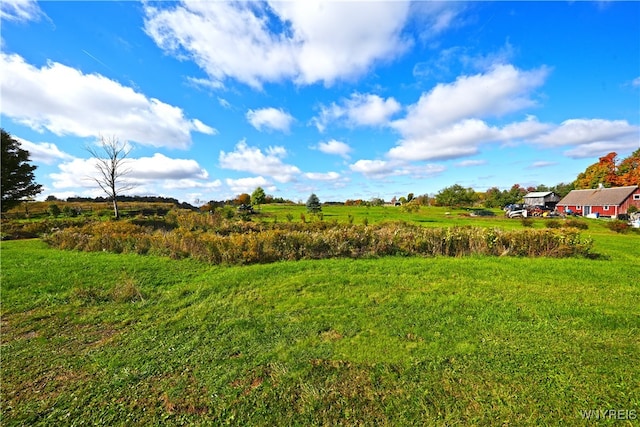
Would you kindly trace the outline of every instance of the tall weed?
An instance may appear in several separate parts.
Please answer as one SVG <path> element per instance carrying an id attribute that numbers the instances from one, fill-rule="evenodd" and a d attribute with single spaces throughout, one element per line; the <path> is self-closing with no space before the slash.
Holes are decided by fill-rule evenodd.
<path id="1" fill-rule="evenodd" d="M 192 220 L 190 216 L 175 216 L 177 228 L 172 230 L 154 229 L 123 221 L 98 222 L 57 231 L 46 236 L 45 241 L 58 248 L 91 251 L 123 252 L 143 254 L 148 253 L 176 258 L 190 257 L 213 264 L 247 264 L 272 262 L 282 260 L 317 259 L 342 257 L 355 258 L 394 255 L 419 256 L 446 256 L 457 257 L 477 254 L 499 256 L 505 255 L 534 257 L 541 256 L 555 257 L 589 256 L 592 244 L 590 239 L 582 239 L 575 228 L 549 229 L 531 229 L 510 231 L 475 227 L 428 228 L 404 222 L 377 223 L 371 226 L 319 221 L 307 222 L 267 223 L 228 221 L 223 218 L 209 219 L 206 228 Z"/>

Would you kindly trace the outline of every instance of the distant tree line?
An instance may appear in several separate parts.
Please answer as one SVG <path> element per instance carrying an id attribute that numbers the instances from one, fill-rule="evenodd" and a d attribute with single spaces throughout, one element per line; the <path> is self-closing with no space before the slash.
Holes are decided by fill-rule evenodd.
<path id="1" fill-rule="evenodd" d="M 497 187 L 492 187 L 480 194 L 471 188 L 466 188 L 458 184 L 442 189 L 433 198 L 426 195 L 416 196 L 412 193 L 391 200 L 391 204 L 404 206 L 408 210 L 417 209 L 421 206 L 431 204 L 442 206 L 465 206 L 482 205 L 488 208 L 502 207 L 509 204 L 521 202 L 528 192 L 539 191 L 552 191 L 562 198 L 574 189 L 596 188 L 601 185 L 605 187 L 612 187 L 640 185 L 640 148 L 621 161 L 617 157 L 617 153 L 613 152 L 599 158 L 597 162 L 589 166 L 572 183 L 561 183 L 551 187 L 540 185 L 536 187 L 525 187 L 515 184 L 508 190 L 501 190 Z M 177 199 L 158 196 L 126 196 L 119 193 L 133 187 L 122 178 L 128 173 L 124 162 L 128 154 L 127 145 L 114 138 L 108 139 L 100 138 L 99 145 L 106 153 L 106 157 L 92 148 L 88 149 L 98 163 L 97 168 L 102 176 L 94 180 L 108 197 L 70 197 L 65 200 L 71 202 L 113 202 L 115 217 L 118 218 L 117 202 L 170 203 L 177 207 L 192 210 L 210 210 L 224 206 L 248 206 L 277 203 L 292 204 L 291 200 L 266 194 L 262 187 L 257 187 L 252 194 L 242 193 L 233 198 L 222 201 L 211 200 L 199 208 L 185 202 L 180 203 Z M 2 161 L 2 213 L 26 200 L 31 200 L 42 191 L 42 186 L 36 183 L 33 172 L 37 167 L 30 165 L 29 152 L 21 148 L 19 142 L 2 128 L 2 148 L 0 157 Z M 387 204 L 383 199 L 375 197 L 367 201 L 360 199 L 349 199 L 344 202 L 326 202 L 323 204 L 342 204 L 350 206 L 381 206 Z M 307 203 L 309 211 L 320 212 L 320 201 L 313 193 Z M 59 201 L 55 196 L 49 195 L 46 201 Z"/>
<path id="2" fill-rule="evenodd" d="M 193 210 L 198 210 L 198 208 L 186 202 L 181 202 L 177 199 L 168 197 L 155 196 L 117 195 L 117 202 L 131 202 L 154 203 L 163 203 L 172 204 L 179 208 Z M 100 196 L 91 198 L 92 197 L 85 197 L 75 196 L 66 198 L 67 202 L 100 203 L 112 202 L 112 199 L 108 197 L 104 197 Z M 59 201 L 65 201 L 57 198 L 53 195 L 46 197 L 46 201 L 52 202 Z"/>

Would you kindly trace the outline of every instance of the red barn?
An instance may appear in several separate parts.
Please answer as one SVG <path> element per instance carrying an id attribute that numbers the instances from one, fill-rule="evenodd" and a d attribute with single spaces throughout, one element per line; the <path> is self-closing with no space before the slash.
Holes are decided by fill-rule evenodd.
<path id="1" fill-rule="evenodd" d="M 630 206 L 635 206 L 640 210 L 640 187 L 636 186 L 626 186 L 624 187 L 606 188 L 602 187 L 595 189 L 573 190 L 557 204 L 557 210 L 562 213 L 575 213 L 582 216 L 593 215 L 616 218 L 618 215 L 625 214 Z"/>

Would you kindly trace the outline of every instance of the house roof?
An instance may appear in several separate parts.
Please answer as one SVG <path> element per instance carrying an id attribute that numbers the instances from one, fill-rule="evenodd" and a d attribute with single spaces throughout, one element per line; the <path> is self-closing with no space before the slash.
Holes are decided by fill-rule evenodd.
<path id="1" fill-rule="evenodd" d="M 546 192 L 531 192 L 525 195 L 524 198 L 542 198 L 555 193 L 554 192 L 550 191 L 548 191 Z"/>
<path id="2" fill-rule="evenodd" d="M 557 204 L 561 206 L 595 206 L 620 205 L 633 193 L 638 189 L 638 186 L 626 186 L 628 187 L 605 188 L 578 190 L 573 190 Z"/>

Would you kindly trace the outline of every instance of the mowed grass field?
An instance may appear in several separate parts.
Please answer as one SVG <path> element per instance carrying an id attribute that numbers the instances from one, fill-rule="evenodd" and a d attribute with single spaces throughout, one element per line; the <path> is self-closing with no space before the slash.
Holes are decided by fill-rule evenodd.
<path id="1" fill-rule="evenodd" d="M 2 425 L 303 425 L 586 425 L 597 424 L 635 425 L 640 412 L 640 237 L 637 233 L 615 234 L 604 227 L 604 221 L 591 220 L 583 235 L 592 236 L 597 259 L 491 257 L 435 258 L 401 257 L 301 261 L 245 266 L 214 266 L 193 261 L 127 254 L 66 252 L 51 249 L 38 239 L 1 242 L 1 383 Z M 463 212 L 429 208 L 410 214 L 394 208 L 365 208 L 323 207 L 323 219 L 354 222 L 405 219 L 429 226 L 476 225 L 522 228 L 519 220 L 461 216 Z M 285 221 L 288 211 L 299 221 L 299 211 L 276 206 L 263 206 L 265 220 Z M 544 220 L 535 220 L 533 227 L 544 227 Z"/>

